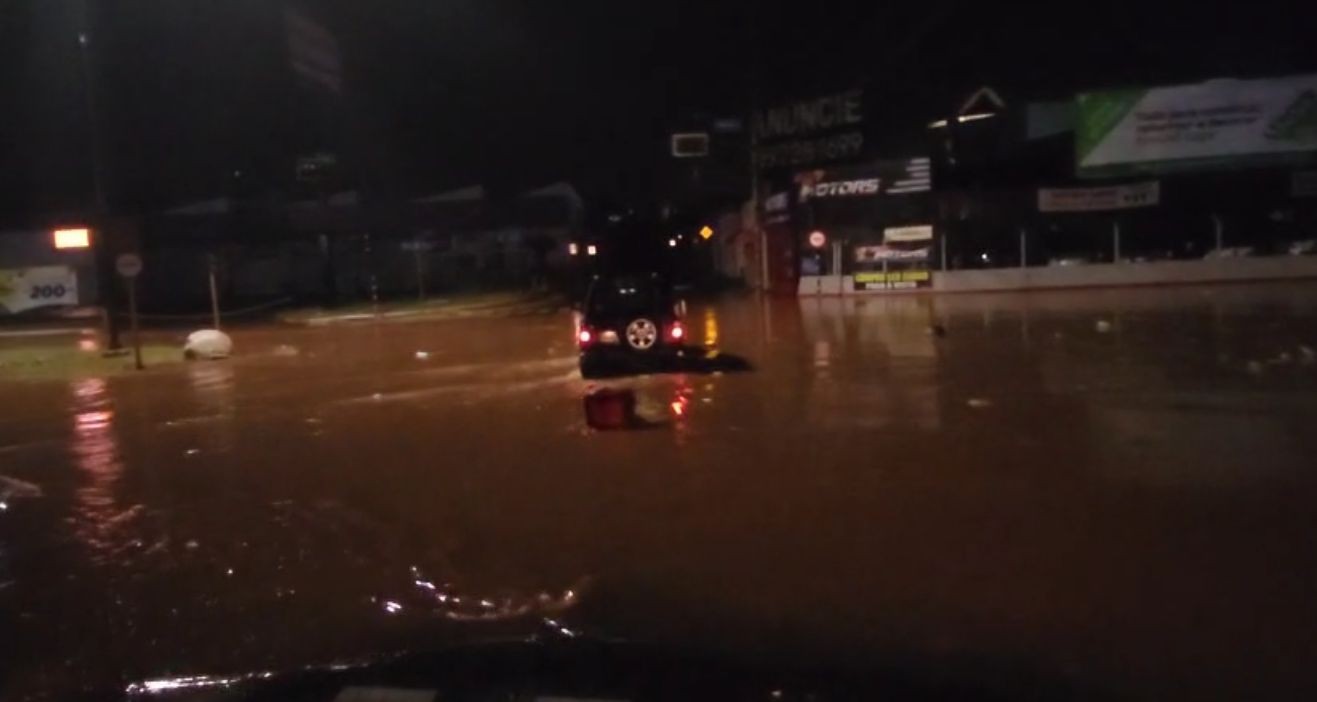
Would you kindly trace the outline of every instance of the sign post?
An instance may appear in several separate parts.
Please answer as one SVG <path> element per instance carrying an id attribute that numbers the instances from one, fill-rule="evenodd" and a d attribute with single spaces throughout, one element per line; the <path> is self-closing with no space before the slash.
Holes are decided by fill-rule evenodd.
<path id="1" fill-rule="evenodd" d="M 136 295 L 136 280 L 143 267 L 142 260 L 138 254 L 128 253 L 116 257 L 116 269 L 119 275 L 127 281 L 131 333 L 134 347 L 135 366 L 138 371 L 144 369 L 141 351 L 141 343 Z"/>
<path id="2" fill-rule="evenodd" d="M 217 331 L 221 330 L 221 320 L 216 276 L 217 260 L 214 254 L 208 255 L 209 267 L 209 287 L 211 300 L 213 323 L 213 328 Z"/>
<path id="3" fill-rule="evenodd" d="M 428 253 L 434 248 L 433 241 L 418 238 L 411 241 L 403 242 L 401 249 L 413 252 L 414 258 L 418 300 L 422 302 L 426 299 L 426 288 L 425 283 Z"/>

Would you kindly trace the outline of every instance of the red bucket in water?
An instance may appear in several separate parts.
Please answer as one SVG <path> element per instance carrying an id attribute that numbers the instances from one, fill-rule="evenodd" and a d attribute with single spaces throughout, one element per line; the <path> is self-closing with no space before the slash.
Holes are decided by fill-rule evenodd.
<path id="1" fill-rule="evenodd" d="M 589 427 L 599 430 L 614 430 L 630 428 L 636 424 L 635 406 L 636 404 L 634 391 L 622 390 L 602 389 L 586 395 L 584 399 L 585 416 Z"/>

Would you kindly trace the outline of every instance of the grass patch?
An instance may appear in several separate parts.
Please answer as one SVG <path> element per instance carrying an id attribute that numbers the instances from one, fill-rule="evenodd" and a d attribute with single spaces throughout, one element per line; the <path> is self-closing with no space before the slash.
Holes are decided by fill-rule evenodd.
<path id="1" fill-rule="evenodd" d="M 0 381 L 11 380 L 57 380 L 82 377 L 115 375 L 135 372 L 133 355 L 130 348 L 127 356 L 103 357 L 99 350 L 85 350 L 69 345 L 47 346 L 25 345 L 13 347 L 0 347 Z M 180 347 L 170 345 L 144 345 L 142 349 L 143 364 L 148 368 L 182 363 L 184 359 Z"/>
<path id="2" fill-rule="evenodd" d="M 398 300 L 383 302 L 377 305 L 367 303 L 353 304 L 331 309 L 312 308 L 288 311 L 278 316 L 282 322 L 297 324 L 310 324 L 340 321 L 348 317 L 378 314 L 380 319 L 417 318 L 421 319 L 491 315 L 503 310 L 509 310 L 524 306 L 559 301 L 559 296 L 550 293 L 529 291 L 510 291 L 506 292 L 470 293 L 421 301 Z"/>

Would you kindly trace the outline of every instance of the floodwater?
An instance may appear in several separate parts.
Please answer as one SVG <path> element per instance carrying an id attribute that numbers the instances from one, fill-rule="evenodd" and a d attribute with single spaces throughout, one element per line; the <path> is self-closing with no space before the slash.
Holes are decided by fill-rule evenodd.
<path id="1" fill-rule="evenodd" d="M 58 698 L 83 687 L 174 675 L 281 669 L 530 631 L 548 618 L 574 631 L 724 652 L 862 666 L 933 660 L 1075 680 L 1119 694 L 1155 697 L 1291 697 L 1317 689 L 1317 285 L 1289 284 L 1012 295 L 761 301 L 753 295 L 690 307 L 691 340 L 751 361 L 750 373 L 671 374 L 588 383 L 577 374 L 568 315 L 322 328 L 255 328 L 235 332 L 238 358 L 65 383 L 0 383 L 0 699 Z M 582 399 L 599 388 L 633 389 L 644 429 L 600 432 L 587 427 Z"/>

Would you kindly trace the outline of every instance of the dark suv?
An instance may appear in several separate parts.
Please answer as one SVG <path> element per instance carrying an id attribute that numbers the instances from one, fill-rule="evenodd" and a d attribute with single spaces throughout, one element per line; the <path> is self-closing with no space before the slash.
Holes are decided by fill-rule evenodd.
<path id="1" fill-rule="evenodd" d="M 670 285 L 657 274 L 632 274 L 595 278 L 590 285 L 577 324 L 576 336 L 580 352 L 581 371 L 586 377 L 618 372 L 657 370 L 660 363 L 670 359 L 681 349 L 686 333 L 680 319 L 682 304 L 675 299 Z"/>

